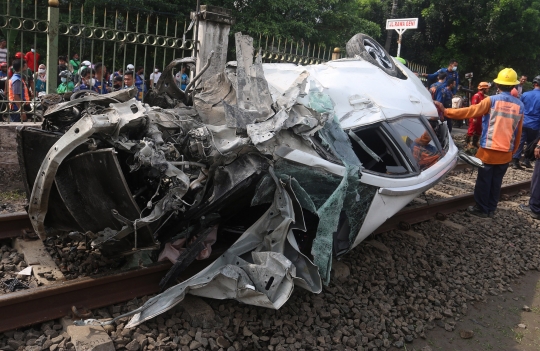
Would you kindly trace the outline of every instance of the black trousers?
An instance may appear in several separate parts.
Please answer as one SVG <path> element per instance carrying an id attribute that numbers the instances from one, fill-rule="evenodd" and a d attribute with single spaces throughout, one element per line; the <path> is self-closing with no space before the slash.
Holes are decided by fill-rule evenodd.
<path id="1" fill-rule="evenodd" d="M 474 193 L 475 200 L 478 206 L 483 212 L 487 214 L 496 210 L 500 195 L 503 178 L 508 168 L 508 164 L 494 165 L 484 164 L 484 168 L 478 168 L 478 173 Z"/>

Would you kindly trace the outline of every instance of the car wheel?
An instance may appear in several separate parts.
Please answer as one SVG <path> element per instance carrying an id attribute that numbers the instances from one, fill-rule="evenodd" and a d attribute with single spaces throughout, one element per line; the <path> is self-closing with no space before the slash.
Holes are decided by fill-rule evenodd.
<path id="1" fill-rule="evenodd" d="M 404 78 L 403 74 L 397 67 L 391 56 L 386 51 L 378 42 L 369 36 L 361 33 L 359 33 L 352 37 L 346 44 L 347 55 L 352 58 L 358 56 L 383 70 L 389 75 L 393 77 Z"/>

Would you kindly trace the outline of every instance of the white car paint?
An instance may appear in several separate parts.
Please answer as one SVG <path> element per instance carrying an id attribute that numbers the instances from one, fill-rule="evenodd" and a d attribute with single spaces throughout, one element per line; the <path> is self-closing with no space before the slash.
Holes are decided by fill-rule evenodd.
<path id="1" fill-rule="evenodd" d="M 401 79 L 390 76 L 376 66 L 359 58 L 331 61 L 321 65 L 303 66 L 279 63 L 271 64 L 263 64 L 264 73 L 269 85 L 274 101 L 289 87 L 302 72 L 306 71 L 310 73 L 305 91 L 306 95 L 312 88 L 329 95 L 335 104 L 334 111 L 339 122 L 345 130 L 384 121 L 390 121 L 403 116 L 421 115 L 428 117 L 438 117 L 436 108 L 428 91 L 414 74 L 402 64 L 395 60 L 396 65 L 408 79 Z M 387 220 L 409 203 L 413 199 L 440 181 L 457 163 L 458 150 L 450 137 L 447 153 L 436 163 L 418 174 L 413 174 L 409 177 L 388 177 L 375 173 L 363 172 L 360 181 L 379 188 L 371 204 L 362 226 L 351 248 L 357 245 L 361 242 Z M 314 161 L 314 157 L 297 150 L 285 152 L 283 157 L 293 161 L 323 168 L 332 173 L 339 175 L 345 174 L 345 168 L 322 159 Z M 308 105 L 307 97 L 298 98 L 298 102 Z"/>

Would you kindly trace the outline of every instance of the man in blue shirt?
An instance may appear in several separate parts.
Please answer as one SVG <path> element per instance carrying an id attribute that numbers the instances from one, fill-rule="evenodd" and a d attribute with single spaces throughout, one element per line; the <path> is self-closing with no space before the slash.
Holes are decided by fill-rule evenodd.
<path id="1" fill-rule="evenodd" d="M 452 108 L 453 89 L 455 88 L 455 81 L 451 78 L 446 80 L 446 85 L 441 85 L 440 89 L 438 89 L 437 94 L 435 100 L 443 104 L 445 108 Z M 452 120 L 448 118 L 447 123 L 449 132 L 453 131 L 452 130 Z"/>
<path id="2" fill-rule="evenodd" d="M 445 84 L 447 75 L 446 73 L 439 73 L 437 82 L 431 85 L 429 90 L 432 96 L 432 99 L 435 100 L 439 91 L 439 90 L 443 88 Z"/>
<path id="3" fill-rule="evenodd" d="M 81 71 L 81 75 L 79 83 L 75 86 L 73 91 L 76 92 L 82 90 L 91 90 L 97 92 L 98 92 L 96 88 L 95 87 L 95 80 L 92 76 L 94 72 L 92 71 L 94 70 L 89 67 L 84 67 Z"/>
<path id="4" fill-rule="evenodd" d="M 95 74 L 94 79 L 95 77 L 95 82 L 93 88 L 93 90 L 98 92 L 100 94 L 105 94 L 109 93 L 111 89 L 109 83 L 105 78 L 107 71 L 106 66 L 101 62 L 99 62 L 94 65 Z"/>
<path id="5" fill-rule="evenodd" d="M 453 89 L 452 88 L 452 93 L 455 94 L 457 93 L 457 88 L 459 85 L 459 75 L 457 70 L 458 68 L 458 64 L 457 60 L 453 59 L 449 60 L 449 64 L 448 68 L 442 68 L 440 69 L 436 72 L 432 74 L 425 74 L 427 73 L 422 74 L 423 76 L 428 78 L 428 80 L 433 80 L 437 79 L 439 73 L 446 73 L 447 75 L 445 83 L 445 85 L 447 84 L 449 79 L 453 79 L 455 81 L 455 85 Z"/>
<path id="6" fill-rule="evenodd" d="M 536 76 L 533 81 L 534 90 L 522 94 L 521 100 L 524 105 L 524 119 L 521 138 L 519 146 L 516 152 L 513 156 L 511 166 L 516 169 L 522 169 L 522 168 L 519 162 L 523 149 L 525 143 L 530 144 L 536 139 L 540 131 L 540 76 Z M 528 168 L 532 168 L 532 166 L 529 159 L 525 159 L 523 165 Z"/>
<path id="7" fill-rule="evenodd" d="M 137 88 L 137 94 L 135 98 L 139 101 L 142 101 L 144 94 L 146 93 L 144 83 L 141 78 L 132 71 L 126 71 L 124 75 L 124 85 L 125 85 L 124 89 L 126 89 L 130 88 L 134 86 Z M 134 78 L 135 75 L 135 80 Z"/>

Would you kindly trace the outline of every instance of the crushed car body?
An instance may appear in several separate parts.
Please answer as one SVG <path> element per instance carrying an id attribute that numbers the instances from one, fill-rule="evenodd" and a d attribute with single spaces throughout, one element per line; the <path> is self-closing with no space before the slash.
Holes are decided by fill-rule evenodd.
<path id="1" fill-rule="evenodd" d="M 177 305 L 187 293 L 219 299 L 233 298 L 244 303 L 278 309 L 289 299 L 295 285 L 318 294 L 329 281 L 332 259 L 347 253 L 411 200 L 434 185 L 455 166 L 458 152 L 428 93 L 411 71 L 391 58 L 372 38 L 357 34 L 349 43 L 350 58 L 309 66 L 286 64 L 263 64 L 254 51 L 251 37 L 235 34 L 237 61 L 229 62 L 221 73 L 202 81 L 196 76 L 184 92 L 172 83 L 174 67 L 195 61 L 191 58 L 175 60 L 165 69 L 156 89 L 148 94 L 144 104 L 134 99 L 134 88 L 103 95 L 83 94 L 55 100 L 45 112 L 42 128 L 22 127 L 18 133 L 18 154 L 29 199 L 28 214 L 40 239 L 75 232 L 85 235 L 93 248 L 108 256 L 145 257 L 154 262 L 168 260 L 174 264 L 159 285 L 165 290 L 131 313 L 130 328 Z M 212 263 L 190 278 L 178 283 L 178 277 L 196 260 L 207 260 Z"/>

